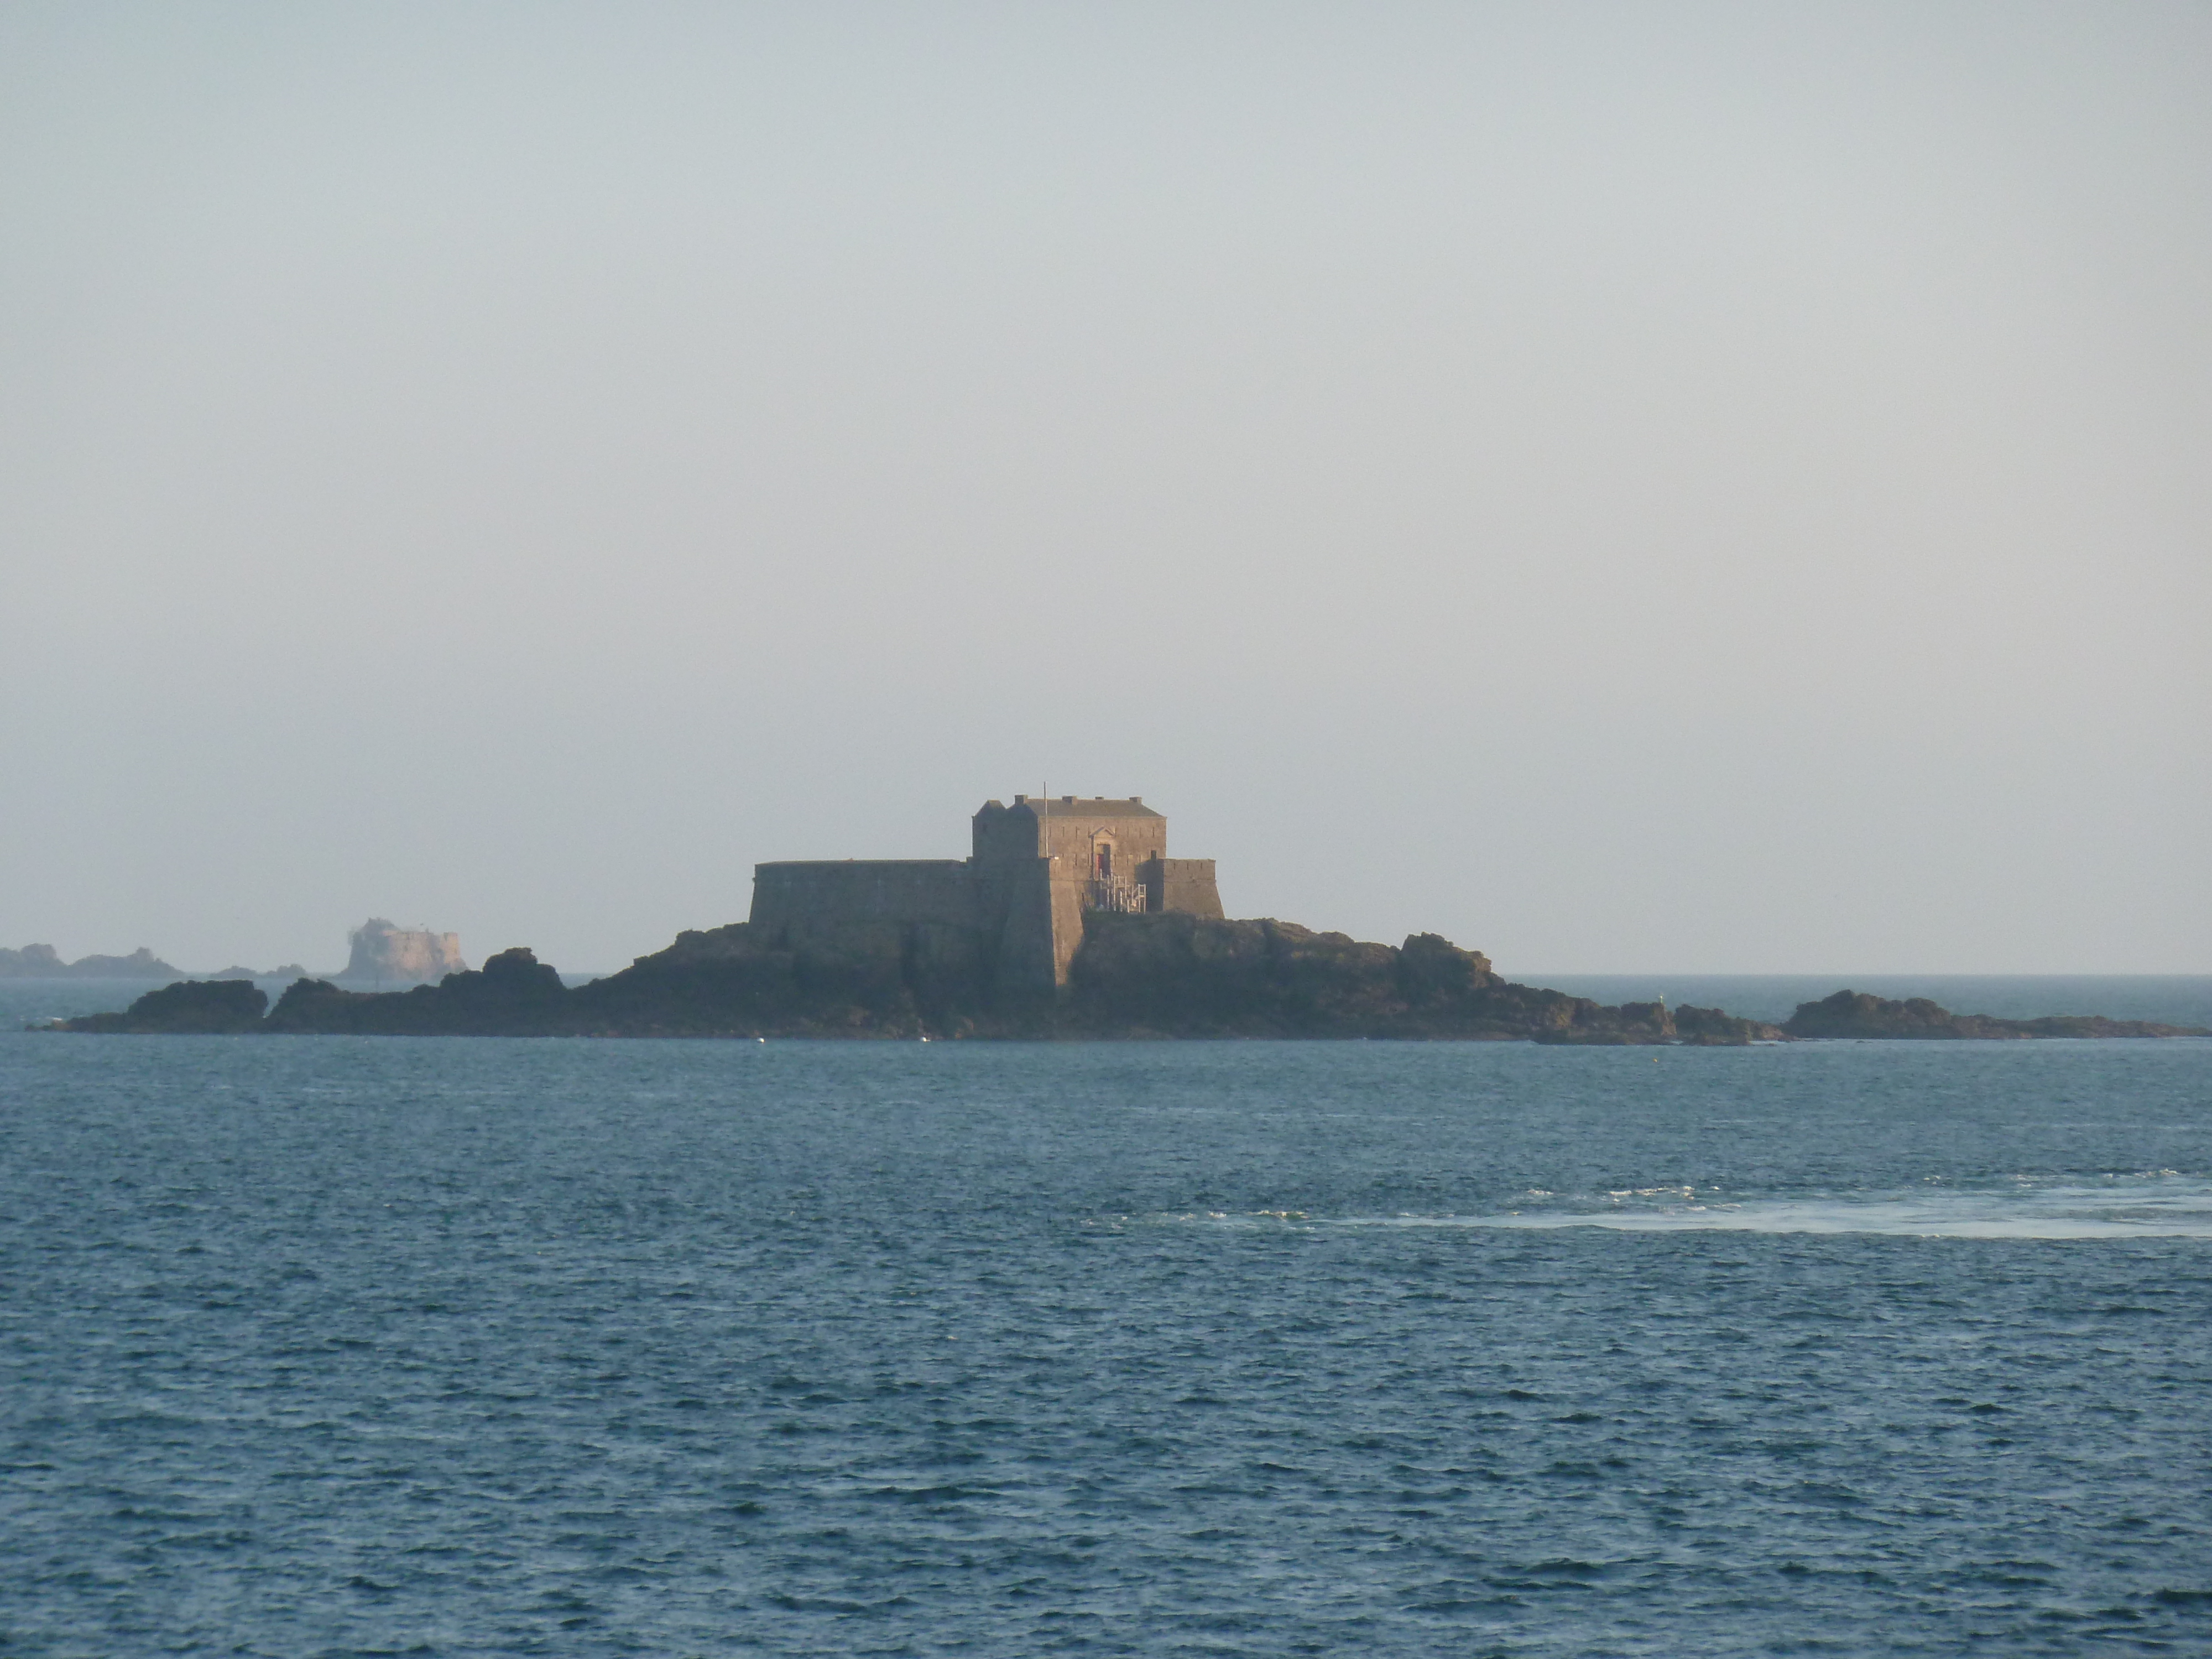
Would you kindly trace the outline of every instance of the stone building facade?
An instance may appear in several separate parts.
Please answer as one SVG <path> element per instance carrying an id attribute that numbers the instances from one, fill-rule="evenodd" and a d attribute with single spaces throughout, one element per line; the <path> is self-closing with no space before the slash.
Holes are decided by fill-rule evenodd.
<path id="1" fill-rule="evenodd" d="M 914 967 L 971 975 L 1010 993 L 1053 993 L 1066 985 L 1086 912 L 1095 909 L 1223 915 L 1212 860 L 1168 858 L 1165 817 L 1137 799 L 1016 796 L 1011 806 L 991 799 L 973 816 L 970 857 L 963 860 L 782 861 L 756 866 L 750 923 L 777 946 L 826 957 L 895 957 Z"/>

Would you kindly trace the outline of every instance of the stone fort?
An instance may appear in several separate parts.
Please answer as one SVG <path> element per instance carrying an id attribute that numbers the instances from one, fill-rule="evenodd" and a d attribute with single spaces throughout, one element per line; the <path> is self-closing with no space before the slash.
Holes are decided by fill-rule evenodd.
<path id="1" fill-rule="evenodd" d="M 779 861 L 756 866 L 750 923 L 769 944 L 808 955 L 836 957 L 896 957 L 905 969 L 969 975 L 1007 992 L 1052 994 L 1066 985 L 1088 911 L 1223 916 L 1212 860 L 1168 857 L 1165 817 L 1136 798 L 1015 797 L 1012 806 L 990 799 L 973 816 L 971 855 L 964 860 Z"/>

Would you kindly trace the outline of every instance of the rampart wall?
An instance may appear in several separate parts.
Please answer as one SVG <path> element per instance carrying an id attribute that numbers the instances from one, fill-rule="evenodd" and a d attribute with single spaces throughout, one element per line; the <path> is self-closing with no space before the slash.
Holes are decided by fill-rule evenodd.
<path id="1" fill-rule="evenodd" d="M 967 927 L 979 925 L 969 865 L 964 860 L 866 860 L 768 862 L 756 866 L 750 921 L 770 933 L 794 927 L 802 930 L 890 922 L 916 922 Z"/>
<path id="2" fill-rule="evenodd" d="M 1220 919 L 1225 915 L 1218 893 L 1214 860 L 1207 859 L 1175 859 L 1154 858 L 1139 867 L 1138 878 L 1146 884 L 1148 911 L 1171 912 Z"/>
<path id="3" fill-rule="evenodd" d="M 980 914 L 969 865 L 963 860 L 844 860 L 778 862 L 757 866 L 750 921 L 774 944 L 805 956 L 875 961 L 988 977 L 994 965 L 996 940 Z"/>

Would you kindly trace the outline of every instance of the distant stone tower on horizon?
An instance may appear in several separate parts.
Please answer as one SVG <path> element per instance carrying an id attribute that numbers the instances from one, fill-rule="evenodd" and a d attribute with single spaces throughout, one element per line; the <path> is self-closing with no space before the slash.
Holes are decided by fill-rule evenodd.
<path id="1" fill-rule="evenodd" d="M 1168 858 L 1165 817 L 1138 798 L 1016 797 L 1011 807 L 992 799 L 973 816 L 970 856 L 967 860 L 782 861 L 757 865 L 750 922 L 786 949 L 842 957 L 883 957 L 977 975 L 1004 990 L 1050 993 L 1065 986 L 1088 911 L 1222 916 L 1213 860 Z"/>
<path id="2" fill-rule="evenodd" d="M 372 918 L 349 933 L 350 954 L 349 963 L 338 977 L 342 981 L 415 983 L 436 981 L 447 974 L 466 971 L 457 933 L 401 929 L 386 919 Z"/>

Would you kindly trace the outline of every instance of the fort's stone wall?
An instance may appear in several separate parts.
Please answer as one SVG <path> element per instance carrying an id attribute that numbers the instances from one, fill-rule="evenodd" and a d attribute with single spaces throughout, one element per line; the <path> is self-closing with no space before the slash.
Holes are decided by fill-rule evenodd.
<path id="1" fill-rule="evenodd" d="M 978 893 L 969 862 L 959 860 L 781 861 L 757 866 L 750 921 L 774 945 L 816 957 L 860 957 L 928 966 L 934 970 L 988 974 L 995 954 L 995 941 L 977 908 Z"/>
<path id="2" fill-rule="evenodd" d="M 1046 851 L 1037 816 L 1024 810 L 1025 799 L 1017 796 L 1015 807 L 1011 809 L 994 800 L 987 803 L 974 817 L 971 825 L 971 842 L 975 861 L 996 865 L 1036 860 Z"/>
<path id="3" fill-rule="evenodd" d="M 833 861 L 782 861 L 756 866 L 751 921 L 768 930 L 822 928 L 911 921 L 965 927 L 979 926 L 969 862 L 963 860 L 847 860 Z"/>
<path id="4" fill-rule="evenodd" d="M 1218 889 L 1214 860 L 1170 860 L 1158 857 L 1141 867 L 1139 878 L 1146 884 L 1148 912 L 1190 915 L 1218 919 L 1224 915 Z"/>
<path id="5" fill-rule="evenodd" d="M 1090 906 L 1116 898 L 1100 888 L 1147 883 L 1144 908 L 1221 916 L 1212 860 L 1167 859 L 1165 817 L 1137 799 L 1016 797 L 1012 807 L 991 800 L 974 816 L 971 857 L 966 860 L 778 861 L 757 866 L 750 922 L 772 945 L 815 956 L 873 958 L 975 973 L 1009 995 L 1054 994 L 1066 986 Z"/>

